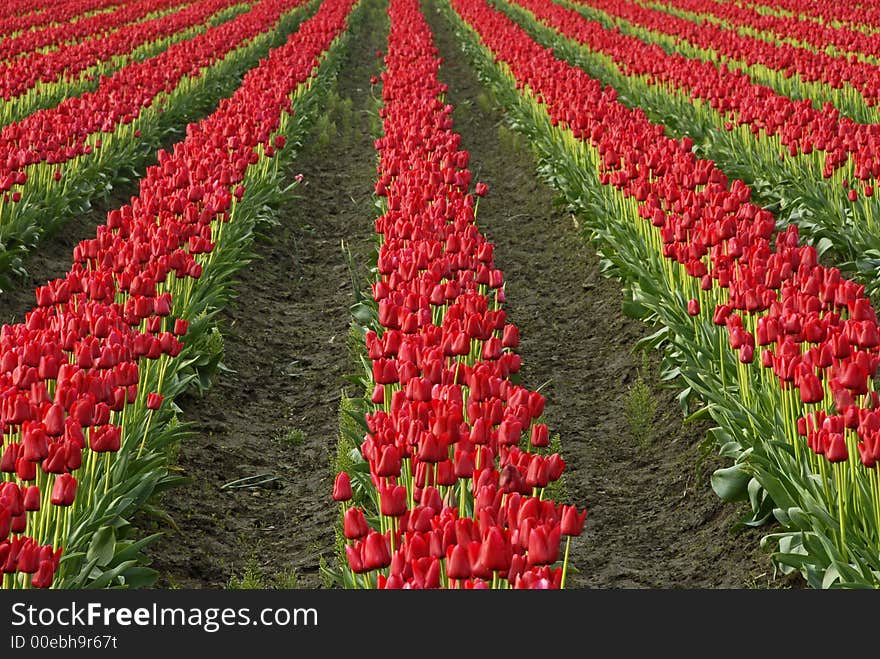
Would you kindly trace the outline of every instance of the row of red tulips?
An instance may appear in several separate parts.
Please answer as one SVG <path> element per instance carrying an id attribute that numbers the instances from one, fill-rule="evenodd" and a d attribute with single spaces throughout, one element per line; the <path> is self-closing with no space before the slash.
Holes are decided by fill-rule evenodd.
<path id="1" fill-rule="evenodd" d="M 851 200 L 855 194 L 873 195 L 874 180 L 880 176 L 880 125 L 859 124 L 846 117 L 841 117 L 839 111 L 828 106 L 817 109 L 810 104 L 777 93 L 767 86 L 753 83 L 748 74 L 677 54 L 669 54 L 655 44 L 647 44 L 639 39 L 604 28 L 600 23 L 588 20 L 576 11 L 547 0 L 514 0 L 527 8 L 541 21 L 596 52 L 607 55 L 626 75 L 647 77 L 648 83 L 661 85 L 707 103 L 728 119 L 726 126 L 730 131 L 737 125 L 749 126 L 753 132 L 775 137 L 791 156 L 819 151 L 827 154 L 820 174 L 827 179 L 847 163 L 854 186 L 850 188 Z"/>
<path id="2" fill-rule="evenodd" d="M 874 56 L 880 55 L 880 47 L 875 34 L 845 26 L 837 27 L 795 16 L 778 15 L 759 11 L 755 8 L 728 2 L 718 2 L 714 0 L 662 0 L 662 4 L 704 16 L 717 18 L 732 27 L 745 27 L 760 31 L 772 38 L 785 39 L 796 39 L 819 50 L 825 50 L 829 45 L 843 52 L 864 54 Z"/>
<path id="3" fill-rule="evenodd" d="M 568 130 L 556 137 L 579 156 L 578 167 L 596 167 L 598 183 L 618 191 L 619 209 L 611 223 L 622 216 L 632 220 L 642 246 L 662 259 L 659 269 L 671 290 L 665 303 L 672 318 L 685 304 L 694 321 L 690 329 L 675 327 L 675 331 L 696 337 L 691 351 L 711 355 L 720 368 L 721 391 L 714 392 L 718 415 L 726 408 L 745 410 L 747 426 L 733 429 L 741 437 L 755 430 L 747 465 L 766 488 L 780 480 L 819 484 L 817 509 L 799 501 L 813 523 L 832 518 L 837 525 L 831 539 L 842 560 L 835 568 L 839 577 L 876 583 L 877 552 L 880 541 L 880 444 L 876 441 L 874 380 L 880 343 L 876 314 L 861 287 L 841 276 L 838 270 L 818 265 L 815 248 L 799 245 L 797 228 L 793 225 L 776 235 L 773 215 L 749 201 L 751 190 L 740 181 L 730 181 L 713 163 L 694 156 L 690 139 L 671 140 L 638 109 L 629 109 L 616 100 L 616 93 L 535 43 L 517 24 L 481 0 L 450 0 L 454 8 L 517 88 L 529 90 L 534 116 L 547 114 L 552 125 Z M 719 345 L 709 323 L 725 328 L 726 339 Z M 770 428 L 774 438 L 762 437 L 756 427 Z M 736 356 L 733 369 L 725 373 L 731 350 Z M 630 258 L 627 267 L 637 273 L 640 261 Z M 711 365 L 694 358 L 695 368 L 705 370 Z M 659 285 L 645 277 L 645 291 Z M 852 574 L 844 566 L 853 560 Z"/>
<path id="4" fill-rule="evenodd" d="M 7 60 L 24 53 L 29 53 L 48 47 L 57 47 L 78 42 L 116 30 L 127 24 L 141 21 L 147 16 L 185 3 L 185 0 L 135 0 L 137 1 L 116 7 L 111 11 L 98 14 L 23 32 L 15 36 L 4 38 L 0 43 L 0 59 Z"/>
<path id="5" fill-rule="evenodd" d="M 285 147 L 287 134 L 300 140 L 305 117 L 299 114 L 331 49 L 344 31 L 353 0 L 326 0 L 312 18 L 245 76 L 239 89 L 205 120 L 188 126 L 186 139 L 169 152 L 160 151 L 157 165 L 149 168 L 132 203 L 111 211 L 95 237 L 76 246 L 71 272 L 37 289 L 37 307 L 19 324 L 0 330 L 0 422 L 3 434 L 2 470 L 5 482 L 0 498 L 0 559 L 6 588 L 88 585 L 131 585 L 146 572 L 134 555 L 144 543 L 116 542 L 133 503 L 142 501 L 165 480 L 161 419 L 170 420 L 169 398 L 187 386 L 186 367 L 198 356 L 184 352 L 184 335 L 192 349 L 191 320 L 203 326 L 222 299 L 232 273 L 241 266 L 256 220 L 265 204 L 280 195 L 277 151 Z"/>
<path id="6" fill-rule="evenodd" d="M 42 163 L 57 165 L 92 152 L 96 145 L 88 139 L 93 136 L 113 132 L 117 124 L 133 122 L 142 108 L 151 106 L 158 95 L 170 93 L 185 76 L 192 76 L 222 59 L 232 51 L 273 27 L 284 14 L 304 0 L 265 0 L 226 24 L 208 30 L 192 39 L 174 45 L 150 60 L 132 63 L 105 80 L 96 91 L 66 100 L 55 108 L 40 111 L 0 130 L 0 191 L 13 193 L 11 201 L 16 201 L 15 192 L 28 181 L 27 168 Z"/>
<path id="7" fill-rule="evenodd" d="M 590 75 L 615 88 L 623 102 L 631 106 L 637 103 L 651 117 L 664 123 L 675 134 L 693 137 L 702 156 L 714 160 L 732 178 L 741 178 L 753 187 L 755 203 L 778 209 L 777 221 L 796 222 L 806 238 L 824 255 L 827 250 L 873 294 L 877 290 L 876 263 L 869 258 L 880 246 L 877 224 L 880 208 L 871 171 L 856 166 L 855 159 L 844 154 L 845 162 L 829 173 L 829 154 L 818 149 L 814 144 L 827 148 L 814 120 L 792 132 L 798 122 L 794 118 L 819 115 L 809 104 L 794 101 L 752 81 L 745 74 L 717 68 L 715 64 L 668 53 L 635 37 L 610 30 L 572 10 L 570 4 L 536 0 L 517 3 L 495 0 L 494 4 L 525 27 L 529 34 L 568 62 L 585 69 Z M 850 120 L 836 120 L 841 133 Z M 786 147 L 780 133 L 788 135 Z"/>
<path id="8" fill-rule="evenodd" d="M 836 3 L 829 3 L 822 0 L 774 0 L 770 3 L 766 0 L 745 0 L 741 5 L 765 11 L 785 12 L 792 15 L 817 19 L 832 25 L 840 24 L 858 28 L 876 29 L 880 24 L 880 7 L 876 2 Z"/>
<path id="9" fill-rule="evenodd" d="M 545 488 L 561 476 L 565 465 L 558 453 L 550 453 L 547 426 L 542 423 L 544 396 L 510 381 L 520 367 L 517 326 L 505 322 L 503 276 L 494 264 L 493 247 L 476 226 L 476 197 L 486 194 L 486 185 L 477 182 L 472 195 L 469 156 L 452 127 L 452 107 L 443 103 L 444 86 L 437 79 L 440 61 L 417 0 L 390 0 L 390 29 L 382 85 L 384 135 L 375 143 L 381 155 L 375 193 L 384 200 L 384 214 L 375 221 L 382 240 L 378 260 L 379 280 L 372 286 L 379 322 L 365 332 L 373 405 L 366 418 L 369 431 L 359 449 L 369 468 L 369 502 L 365 506 L 344 504 L 344 528 L 348 566 L 346 586 L 374 588 L 558 588 L 564 586 L 570 538 L 581 533 L 585 513 L 545 498 Z M 348 472 L 337 475 L 333 498 L 347 503 L 353 495 Z M 561 536 L 568 537 L 564 563 L 557 568 Z"/>
<path id="10" fill-rule="evenodd" d="M 62 44 L 56 49 L 43 52 L 32 50 L 13 60 L 0 64 L 0 95 L 6 101 L 15 101 L 16 107 L 3 111 L 3 120 L 11 116 L 22 117 L 17 108 L 22 107 L 25 112 L 34 104 L 42 101 L 41 97 L 50 93 L 52 84 L 69 86 L 84 75 L 94 75 L 93 67 L 125 55 L 152 42 L 159 41 L 202 23 L 211 16 L 236 3 L 231 0 L 210 2 L 200 1 L 188 3 L 178 8 L 175 2 L 164 2 L 165 7 L 173 6 L 174 10 L 151 19 L 130 24 L 109 33 L 96 35 L 92 38 L 73 44 Z M 155 3 L 143 2 L 152 6 L 154 11 L 161 7 Z M 100 73 L 110 73 L 108 69 Z"/>
<path id="11" fill-rule="evenodd" d="M 0 242 L 0 274 L 5 275 L 16 267 L 20 254 L 35 246 L 43 234 L 76 212 L 85 212 L 92 198 L 102 194 L 112 185 L 116 177 L 140 166 L 170 131 L 177 130 L 234 89 L 239 77 L 262 57 L 276 41 L 284 38 L 298 21 L 302 0 L 265 0 L 225 23 L 208 28 L 190 40 L 180 41 L 155 57 L 125 66 L 103 80 L 96 90 L 66 99 L 55 107 L 41 110 L 0 129 Z M 222 7 L 223 0 L 209 8 Z"/>
<path id="12" fill-rule="evenodd" d="M 681 40 L 693 46 L 717 53 L 722 57 L 751 66 L 760 65 L 768 68 L 787 78 L 796 76 L 803 82 L 821 82 L 835 89 L 850 86 L 865 104 L 874 107 L 877 103 L 879 71 L 877 65 L 851 58 L 835 56 L 781 42 L 772 42 L 741 34 L 717 24 L 692 21 L 627 0 L 576 0 L 575 4 L 588 8 L 598 9 L 611 16 L 620 18 L 631 24 L 643 27 Z"/>
<path id="13" fill-rule="evenodd" d="M 118 0 L 50 0 L 46 2 L 42 2 L 39 8 L 35 8 L 33 3 L 28 0 L 16 0 L 5 4 L 0 13 L 0 36 L 5 36 L 19 32 L 40 27 L 47 24 L 65 22 L 87 13 L 112 7 L 118 4 Z"/>

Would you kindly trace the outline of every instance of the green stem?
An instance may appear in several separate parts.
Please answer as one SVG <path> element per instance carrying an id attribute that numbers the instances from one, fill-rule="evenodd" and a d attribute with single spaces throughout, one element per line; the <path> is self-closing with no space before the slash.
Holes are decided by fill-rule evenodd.
<path id="1" fill-rule="evenodd" d="M 571 536 L 567 536 L 565 552 L 564 553 L 564 558 L 562 576 L 560 584 L 560 589 L 564 589 L 567 573 L 567 569 L 569 561 L 569 555 L 571 539 Z"/>

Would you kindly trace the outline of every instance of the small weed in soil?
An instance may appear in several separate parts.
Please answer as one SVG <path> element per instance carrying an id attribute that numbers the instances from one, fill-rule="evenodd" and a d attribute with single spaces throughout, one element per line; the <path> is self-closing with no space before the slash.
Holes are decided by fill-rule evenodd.
<path id="1" fill-rule="evenodd" d="M 305 442 L 306 436 L 304 431 L 298 428 L 291 428 L 278 434 L 278 440 L 293 446 L 300 446 Z"/>
<path id="2" fill-rule="evenodd" d="M 252 590 L 264 590 L 271 589 L 284 590 L 297 588 L 298 576 L 296 570 L 281 571 L 272 577 L 265 576 L 256 559 L 252 558 L 248 562 L 241 577 L 231 576 L 227 585 L 227 589 Z"/>
<path id="3" fill-rule="evenodd" d="M 657 408 L 657 402 L 651 389 L 646 380 L 649 370 L 647 355 L 643 352 L 643 364 L 634 383 L 629 387 L 625 404 L 625 415 L 632 439 L 637 442 L 639 446 L 644 447 L 650 446 L 653 441 L 655 432 L 654 421 Z"/>

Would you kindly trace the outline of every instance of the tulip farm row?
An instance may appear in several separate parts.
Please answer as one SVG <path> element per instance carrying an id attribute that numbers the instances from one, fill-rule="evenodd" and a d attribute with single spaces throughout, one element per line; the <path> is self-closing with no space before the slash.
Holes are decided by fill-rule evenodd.
<path id="1" fill-rule="evenodd" d="M 880 117 L 875 109 L 880 80 L 880 5 L 872 0 L 841 6 L 808 0 L 162 0 L 50 0 L 36 7 L 13 0 L 0 13 L 0 282 L 20 282 L 31 257 L 114 187 L 138 180 L 129 202 L 109 209 L 93 236 L 75 244 L 68 272 L 36 287 L 33 309 L 0 330 L 0 557 L 4 588 L 137 588 L 156 583 L 149 553 L 159 535 L 138 527 L 138 515 L 186 484 L 173 460 L 192 433 L 179 420 L 179 401 L 219 377 L 212 341 L 244 267 L 258 269 L 253 245 L 279 231 L 278 210 L 311 174 L 292 176 L 302 147 L 324 129 L 348 52 L 381 19 L 388 37 L 376 55 L 377 76 L 359 81 L 375 102 L 373 215 L 359 218 L 373 233 L 373 253 L 360 265 L 372 278 L 354 293 L 347 359 L 357 393 L 339 401 L 338 454 L 322 500 L 335 521 L 335 542 L 320 570 L 327 584 L 344 588 L 564 588 L 591 543 L 586 504 L 566 495 L 568 437 L 553 434 L 552 411 L 567 404 L 522 382 L 529 355 L 509 314 L 506 266 L 481 220 L 481 204 L 505 205 L 480 178 L 480 158 L 458 131 L 433 22 L 455 34 L 456 55 L 477 75 L 489 102 L 529 144 L 538 168 L 532 174 L 558 193 L 603 267 L 625 292 L 624 312 L 652 326 L 638 347 L 654 349 L 688 420 L 712 423 L 707 436 L 725 464 L 710 475 L 717 497 L 748 511 L 741 525 L 762 529 L 761 545 L 778 569 L 815 587 L 880 588 L 880 398 L 874 380 L 880 361 L 880 328 L 874 307 L 880 272 Z M 326 162 L 345 181 L 348 162 Z M 584 323 L 604 322 L 583 308 Z"/>

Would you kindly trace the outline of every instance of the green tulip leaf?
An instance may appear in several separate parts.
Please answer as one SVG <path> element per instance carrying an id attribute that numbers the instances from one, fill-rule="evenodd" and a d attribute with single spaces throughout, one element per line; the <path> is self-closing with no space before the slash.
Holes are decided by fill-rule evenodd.
<path id="1" fill-rule="evenodd" d="M 624 315 L 639 320 L 645 317 L 648 313 L 648 309 L 638 301 L 633 300 L 629 300 L 622 303 L 622 311 Z"/>
<path id="2" fill-rule="evenodd" d="M 98 566 L 107 565 L 113 558 L 116 545 L 115 533 L 112 526 L 107 525 L 100 528 L 94 535 L 89 545 L 86 557 L 90 561 L 95 561 Z"/>
<path id="3" fill-rule="evenodd" d="M 126 587 L 133 589 L 148 587 L 153 585 L 156 581 L 159 575 L 159 571 L 143 566 L 132 566 L 125 570 L 120 576 L 124 579 Z"/>
<path id="4" fill-rule="evenodd" d="M 711 485 L 717 496 L 727 502 L 745 500 L 748 498 L 748 486 L 751 476 L 743 470 L 741 465 L 733 465 L 733 466 L 716 470 L 711 477 Z"/>

